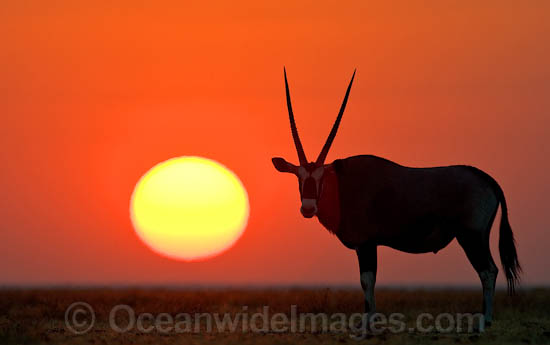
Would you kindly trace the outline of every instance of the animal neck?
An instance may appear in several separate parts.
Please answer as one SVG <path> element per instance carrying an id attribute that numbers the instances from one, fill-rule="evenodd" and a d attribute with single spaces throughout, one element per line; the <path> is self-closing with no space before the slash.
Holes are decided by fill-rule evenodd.
<path id="1" fill-rule="evenodd" d="M 338 181 L 336 173 L 330 164 L 325 170 L 322 182 L 322 187 L 317 206 L 318 208 L 317 216 L 321 224 L 331 232 L 336 234 L 340 224 L 340 203 L 339 196 Z"/>

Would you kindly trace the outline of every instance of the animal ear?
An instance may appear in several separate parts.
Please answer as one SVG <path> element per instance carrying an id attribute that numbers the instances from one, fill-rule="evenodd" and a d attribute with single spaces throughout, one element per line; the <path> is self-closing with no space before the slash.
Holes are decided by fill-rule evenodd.
<path id="1" fill-rule="evenodd" d="M 273 159 L 272 157 L 272 162 L 276 170 L 280 172 L 284 172 L 291 173 L 295 171 L 297 167 L 294 165 L 288 162 L 284 159 L 279 157 L 274 157 Z"/>

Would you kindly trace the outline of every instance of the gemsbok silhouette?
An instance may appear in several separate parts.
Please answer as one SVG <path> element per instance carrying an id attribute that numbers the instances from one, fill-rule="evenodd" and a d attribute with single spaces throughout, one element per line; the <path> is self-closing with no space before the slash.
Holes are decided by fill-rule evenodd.
<path id="1" fill-rule="evenodd" d="M 460 165 L 425 168 L 407 167 L 373 155 L 361 155 L 336 160 L 328 165 L 324 162 L 338 129 L 349 95 L 355 75 L 354 71 L 338 115 L 324 146 L 315 162 L 308 162 L 298 134 L 294 118 L 286 73 L 284 68 L 286 98 L 292 135 L 299 159 L 298 166 L 278 157 L 271 159 L 277 171 L 296 175 L 298 179 L 302 215 L 307 218 L 316 216 L 321 224 L 337 237 L 347 247 L 356 251 L 359 263 L 361 284 L 365 298 L 365 313 L 369 316 L 375 313 L 374 289 L 377 269 L 377 246 L 385 246 L 409 253 L 419 253 L 436 252 L 447 246 L 455 237 L 480 278 L 483 291 L 483 312 L 486 327 L 492 322 L 494 292 L 498 269 L 493 260 L 489 244 L 489 234 L 500 203 L 502 211 L 499 240 L 499 251 L 510 295 L 514 293 L 521 270 L 517 255 L 513 233 L 507 215 L 507 206 L 503 192 L 499 185 L 491 176 L 472 166 Z"/>

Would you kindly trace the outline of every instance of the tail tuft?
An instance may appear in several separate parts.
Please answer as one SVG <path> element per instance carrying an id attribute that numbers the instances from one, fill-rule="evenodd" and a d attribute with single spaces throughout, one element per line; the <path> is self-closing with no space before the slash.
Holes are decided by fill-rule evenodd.
<path id="1" fill-rule="evenodd" d="M 499 187 L 500 194 L 499 196 L 501 204 L 502 214 L 501 219 L 499 239 L 499 250 L 502 264 L 507 281 L 509 295 L 514 295 L 517 287 L 520 281 L 520 275 L 522 269 L 518 259 L 515 241 L 511 227 L 509 223 L 507 207 L 503 192 Z"/>

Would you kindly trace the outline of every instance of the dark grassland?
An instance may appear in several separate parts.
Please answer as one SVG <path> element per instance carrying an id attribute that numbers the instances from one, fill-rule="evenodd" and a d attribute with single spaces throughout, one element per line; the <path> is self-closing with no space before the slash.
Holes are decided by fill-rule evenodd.
<path id="1" fill-rule="evenodd" d="M 248 315 L 262 311 L 263 306 L 269 306 L 269 316 L 281 312 L 290 316 L 290 305 L 297 305 L 298 313 L 340 313 L 353 314 L 362 310 L 362 294 L 360 290 L 331 288 L 217 289 L 164 289 L 160 288 L 128 289 L 85 288 L 81 289 L 19 289 L 5 288 L 0 290 L 0 344 L 247 344 L 283 344 L 292 343 L 309 344 L 358 343 L 350 336 L 351 332 L 315 332 L 307 331 L 302 333 L 244 332 L 239 327 L 237 332 L 194 332 L 162 334 L 156 331 L 144 333 L 135 329 L 121 334 L 112 330 L 109 325 L 109 314 L 112 306 L 126 304 L 135 309 L 136 315 L 146 312 L 155 315 L 166 313 L 175 316 L 179 313 L 237 313 L 243 311 L 243 306 L 248 306 Z M 408 330 L 400 333 L 385 331 L 380 334 L 369 334 L 360 343 L 379 344 L 533 344 L 550 343 L 550 288 L 520 290 L 518 295 L 510 299 L 503 290 L 497 291 L 494 324 L 483 333 L 432 332 L 407 331 L 416 324 L 416 317 L 422 313 L 474 313 L 480 311 L 481 289 L 411 289 L 381 288 L 376 290 L 377 306 L 378 311 L 387 315 L 398 312 L 404 314 Z M 75 335 L 66 328 L 64 319 L 67 307 L 77 301 L 87 302 L 94 308 L 96 316 L 95 326 L 85 335 Z M 123 316 L 118 321 L 123 327 L 127 319 Z M 423 324 L 427 327 L 431 323 L 427 321 Z"/>

